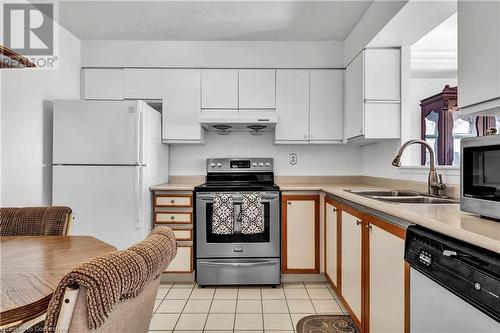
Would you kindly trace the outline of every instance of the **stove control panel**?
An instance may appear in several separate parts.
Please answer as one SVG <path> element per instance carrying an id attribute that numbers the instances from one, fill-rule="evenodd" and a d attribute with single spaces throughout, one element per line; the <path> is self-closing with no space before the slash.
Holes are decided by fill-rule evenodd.
<path id="1" fill-rule="evenodd" d="M 273 166 L 274 162 L 272 158 L 252 158 L 244 159 L 246 158 L 236 159 L 224 159 L 212 158 L 207 160 L 207 172 L 273 172 Z"/>

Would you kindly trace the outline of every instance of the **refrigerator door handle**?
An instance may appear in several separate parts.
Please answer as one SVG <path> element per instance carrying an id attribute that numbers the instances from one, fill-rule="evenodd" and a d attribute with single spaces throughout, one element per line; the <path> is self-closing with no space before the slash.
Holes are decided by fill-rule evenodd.
<path id="1" fill-rule="evenodd" d="M 137 168 L 136 166 L 135 182 L 134 186 L 135 188 L 135 192 L 134 190 L 135 195 L 136 211 L 137 216 L 135 217 L 136 221 L 135 223 L 136 229 L 142 229 L 142 208 L 141 199 L 142 195 L 141 191 L 142 187 L 141 185 L 142 181 L 142 175 L 141 177 L 142 171 L 142 166 L 138 166 Z"/>

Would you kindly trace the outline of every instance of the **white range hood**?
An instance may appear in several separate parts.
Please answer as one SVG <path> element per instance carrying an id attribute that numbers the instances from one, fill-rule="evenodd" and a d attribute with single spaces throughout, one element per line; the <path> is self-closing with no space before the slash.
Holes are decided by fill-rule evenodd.
<path id="1" fill-rule="evenodd" d="M 264 131 L 272 131 L 277 123 L 277 115 L 275 109 L 263 110 L 239 110 L 235 109 L 227 110 L 212 110 L 202 109 L 201 113 L 199 117 L 199 122 L 203 128 L 209 131 L 217 131 L 221 134 L 226 134 L 232 131 L 239 132 L 250 132 L 253 134 L 259 134 Z"/>

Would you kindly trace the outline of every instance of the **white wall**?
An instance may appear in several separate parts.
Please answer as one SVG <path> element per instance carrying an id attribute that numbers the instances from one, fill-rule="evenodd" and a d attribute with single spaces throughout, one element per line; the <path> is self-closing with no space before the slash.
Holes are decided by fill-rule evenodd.
<path id="1" fill-rule="evenodd" d="M 81 41 L 64 29 L 59 28 L 59 62 L 57 70 L 23 69 L 2 70 L 1 81 L 1 136 L 1 206 L 8 206 L 51 205 L 52 159 L 52 99 L 59 99 L 80 98 Z"/>
<path id="2" fill-rule="evenodd" d="M 206 145 L 171 145 L 170 150 L 170 167 L 171 175 L 194 175 L 205 174 L 206 170 L 205 162 L 206 158 L 215 157 L 273 157 L 275 161 L 275 174 L 280 175 L 359 175 L 361 170 L 360 161 L 360 148 L 356 146 L 338 145 L 274 145 L 274 133 L 265 133 L 261 136 L 253 136 L 248 133 L 232 133 L 226 136 L 220 136 L 213 132 L 208 132 Z M 289 165 L 289 153 L 297 153 L 298 161 L 296 165 Z"/>
<path id="3" fill-rule="evenodd" d="M 272 68 L 279 67 L 311 67 L 320 68 L 325 67 L 344 68 L 344 42 L 292 42 L 283 41 L 263 42 L 246 42 L 216 41 L 207 42 L 187 41 L 172 42 L 164 41 L 82 41 L 82 67 L 89 67 L 268 67 Z"/>

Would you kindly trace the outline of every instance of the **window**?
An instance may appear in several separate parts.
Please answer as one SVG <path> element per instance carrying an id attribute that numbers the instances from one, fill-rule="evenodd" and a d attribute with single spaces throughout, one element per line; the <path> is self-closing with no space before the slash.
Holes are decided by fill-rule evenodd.
<path id="1" fill-rule="evenodd" d="M 459 166 L 460 164 L 460 139 L 467 137 L 482 136 L 487 135 L 490 130 L 494 128 L 498 131 L 500 128 L 500 117 L 484 116 L 475 117 L 467 116 L 461 116 L 457 109 L 457 87 L 451 87 L 447 84 L 442 91 L 442 92 L 424 99 L 420 101 L 421 111 L 421 138 L 430 144 L 434 149 L 437 164 Z M 429 152 L 422 146 L 421 155 L 421 165 L 429 165 Z"/>

